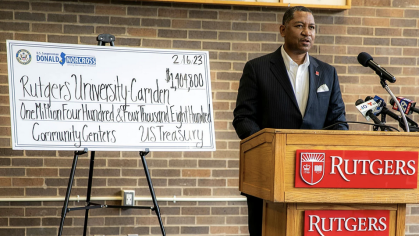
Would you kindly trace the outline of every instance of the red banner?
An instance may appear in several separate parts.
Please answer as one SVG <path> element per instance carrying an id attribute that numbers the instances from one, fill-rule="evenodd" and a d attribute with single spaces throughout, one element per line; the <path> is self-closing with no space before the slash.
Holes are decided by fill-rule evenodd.
<path id="1" fill-rule="evenodd" d="M 418 168 L 418 152 L 408 151 L 359 151 L 337 150 L 297 150 L 296 156 L 295 187 L 316 188 L 377 188 L 400 189 L 410 189 L 417 188 Z"/>
<path id="2" fill-rule="evenodd" d="M 382 236 L 389 236 L 389 230 L 390 210 L 305 210 L 304 225 L 304 236 Z"/>

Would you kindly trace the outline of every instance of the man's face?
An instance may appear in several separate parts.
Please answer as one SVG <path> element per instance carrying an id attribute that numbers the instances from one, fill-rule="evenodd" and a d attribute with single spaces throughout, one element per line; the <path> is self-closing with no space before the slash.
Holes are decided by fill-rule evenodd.
<path id="1" fill-rule="evenodd" d="M 292 20 L 285 24 L 280 26 L 280 32 L 282 37 L 284 37 L 284 42 L 285 48 L 289 53 L 298 54 L 304 54 L 309 51 L 314 43 L 315 37 L 315 25 L 314 18 L 312 14 L 308 12 L 296 11 Z"/>

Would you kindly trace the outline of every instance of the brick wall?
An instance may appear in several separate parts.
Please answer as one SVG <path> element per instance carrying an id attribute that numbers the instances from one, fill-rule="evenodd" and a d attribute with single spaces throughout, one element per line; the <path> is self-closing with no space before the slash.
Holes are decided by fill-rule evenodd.
<path id="1" fill-rule="evenodd" d="M 239 80 L 244 63 L 248 60 L 273 51 L 281 44 L 282 40 L 278 33 L 279 24 L 282 20 L 284 8 L 271 8 L 168 3 L 102 0 L 44 1 L 29 0 L 15 1 L 0 0 L 0 198 L 17 197 L 64 197 L 72 160 L 72 152 L 50 151 L 11 151 L 6 54 L 5 39 L 96 45 L 96 35 L 109 32 L 117 37 L 116 46 L 122 46 L 206 50 L 210 51 L 212 84 L 217 145 L 217 152 L 169 152 L 153 153 L 148 160 L 157 196 L 200 197 L 239 197 L 238 187 L 238 139 L 231 124 Z M 418 38 L 419 34 L 419 2 L 415 0 L 352 0 L 352 9 L 345 11 L 314 10 L 317 27 L 316 45 L 310 53 L 337 68 L 349 120 L 363 120 L 353 106 L 356 99 L 377 94 L 389 100 L 378 79 L 370 69 L 361 67 L 355 58 L 361 50 L 370 53 L 378 63 L 384 66 L 398 78 L 397 84 L 390 85 L 395 94 L 419 100 Z M 247 235 L 247 211 L 245 202 L 160 202 L 164 223 L 169 234 L 216 235 Z M 149 196 L 140 161 L 136 152 L 97 152 L 93 196 L 119 196 L 120 189 L 135 189 L 137 196 Z M 0 202 L 0 235 L 56 235 L 63 202 Z M 160 234 L 155 215 L 147 210 L 126 210 L 103 209 L 91 211 L 90 226 L 90 235 Z M 85 196 L 88 167 L 88 157 L 82 157 L 79 163 L 72 195 Z M 83 222 L 83 212 L 71 212 L 66 219 L 65 235 L 81 235 Z M 419 235 L 419 207 L 410 204 L 407 213 L 407 235 Z M 359 125 L 351 125 L 351 129 L 364 130 L 369 128 Z M 106 204 L 120 204 L 116 200 Z"/>

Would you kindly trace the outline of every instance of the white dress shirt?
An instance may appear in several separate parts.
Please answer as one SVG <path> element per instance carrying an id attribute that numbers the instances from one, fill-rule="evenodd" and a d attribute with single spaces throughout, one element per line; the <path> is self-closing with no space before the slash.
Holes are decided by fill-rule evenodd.
<path id="1" fill-rule="evenodd" d="M 299 108 L 302 115 L 304 118 L 305 111 L 307 104 L 308 97 L 309 91 L 309 72 L 308 67 L 310 63 L 308 53 L 306 55 L 304 63 L 299 66 L 296 62 L 294 62 L 286 52 L 283 46 L 281 48 L 281 52 L 287 72 L 294 91 Z"/>

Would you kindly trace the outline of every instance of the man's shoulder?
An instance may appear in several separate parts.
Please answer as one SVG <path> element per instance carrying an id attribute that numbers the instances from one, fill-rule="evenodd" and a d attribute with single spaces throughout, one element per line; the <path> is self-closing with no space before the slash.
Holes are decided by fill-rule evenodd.
<path id="1" fill-rule="evenodd" d="M 270 62 L 274 57 L 275 56 L 275 52 L 274 52 L 261 56 L 257 57 L 248 61 L 249 64 L 256 65 L 266 65 L 266 63 Z"/>

